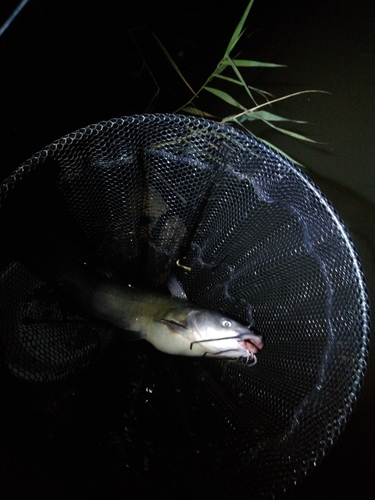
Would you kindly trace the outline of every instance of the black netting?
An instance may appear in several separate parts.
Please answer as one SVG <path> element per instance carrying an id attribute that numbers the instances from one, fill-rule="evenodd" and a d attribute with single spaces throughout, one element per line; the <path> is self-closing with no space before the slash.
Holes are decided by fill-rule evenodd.
<path id="1" fill-rule="evenodd" d="M 29 472 L 28 490 L 38 492 L 39 498 L 66 498 L 134 491 L 138 497 L 152 493 L 156 486 L 171 497 L 199 492 L 245 494 L 247 498 L 272 497 L 296 482 L 321 461 L 342 430 L 352 410 L 365 371 L 369 338 L 369 313 L 366 289 L 358 257 L 345 227 L 323 194 L 298 168 L 260 142 L 232 128 L 204 120 L 174 115 L 149 115 L 122 118 L 93 125 L 63 137 L 29 159 L 2 184 L 0 194 L 1 253 L 0 296 L 4 386 L 3 401 L 9 432 L 4 445 L 13 468 L 24 466 Z M 190 299 L 202 306 L 220 310 L 246 323 L 254 320 L 266 343 L 254 368 L 231 361 L 172 357 L 159 352 L 144 342 L 128 342 L 102 324 L 96 324 L 59 294 L 59 286 L 44 280 L 36 270 L 47 254 L 68 247 L 104 274 L 163 289 L 171 272 L 176 273 Z M 20 487 L 10 473 L 3 489 L 14 499 Z"/>

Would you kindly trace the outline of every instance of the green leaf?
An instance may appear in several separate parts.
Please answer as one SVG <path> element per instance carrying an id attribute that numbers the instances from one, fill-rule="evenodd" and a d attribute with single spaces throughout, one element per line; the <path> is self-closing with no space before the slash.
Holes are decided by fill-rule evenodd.
<path id="1" fill-rule="evenodd" d="M 241 128 L 245 130 L 245 132 L 249 133 L 255 137 L 262 142 L 266 144 L 272 149 L 276 151 L 289 160 L 293 163 L 296 164 L 305 169 L 308 170 L 308 168 L 302 164 L 297 160 L 290 156 L 282 150 L 273 144 L 266 140 L 257 138 L 249 129 L 240 123 L 235 119 L 234 122 L 238 124 Z"/>
<path id="2" fill-rule="evenodd" d="M 219 74 L 218 74 L 213 75 L 217 78 L 222 79 L 235 84 L 243 86 L 242 82 L 237 79 L 236 79 Z"/>
<path id="3" fill-rule="evenodd" d="M 298 139 L 312 143 L 317 143 L 317 141 L 311 139 L 301 134 L 296 133 L 289 130 L 274 126 L 275 125 L 271 125 L 268 121 L 268 125 L 272 126 L 272 127 L 281 132 L 294 138 Z"/>
<path id="4" fill-rule="evenodd" d="M 305 136 L 291 131 L 280 127 L 278 127 L 271 122 L 267 120 L 260 118 L 263 121 L 269 126 L 274 129 L 286 135 L 288 135 L 294 138 L 302 140 L 308 142 L 313 143 L 317 143 L 317 141 L 315 141 Z"/>
<path id="5" fill-rule="evenodd" d="M 204 89 L 210 92 L 223 100 L 229 104 L 240 109 L 245 110 L 246 108 L 244 107 L 231 96 L 227 93 L 218 89 L 210 87 L 205 86 Z"/>
<path id="6" fill-rule="evenodd" d="M 243 27 L 245 23 L 250 10 L 253 4 L 254 0 L 250 0 L 250 1 L 235 30 L 232 36 L 225 52 L 225 55 L 229 55 L 230 53 L 234 48 L 242 34 L 243 30 Z"/>
<path id="7" fill-rule="evenodd" d="M 308 170 L 307 167 L 302 164 L 297 160 L 287 154 L 282 150 L 273 144 L 263 139 L 260 140 L 270 147 L 275 150 L 280 154 L 285 157 L 293 163 L 296 164 L 305 169 Z"/>
<path id="8" fill-rule="evenodd" d="M 222 75 L 215 75 L 216 78 L 222 79 L 231 83 L 238 85 L 243 86 L 243 82 L 233 78 Z M 249 89 L 262 95 L 265 99 L 267 95 L 268 96 L 272 97 L 272 94 L 268 92 L 249 85 L 246 85 Z"/>
<path id="9" fill-rule="evenodd" d="M 218 64 L 216 68 L 212 74 L 210 76 L 206 83 L 211 79 L 216 76 L 220 75 L 227 67 L 228 65 L 226 62 L 228 56 L 225 56 Z"/>
<path id="10" fill-rule="evenodd" d="M 230 60 L 235 64 L 236 67 L 286 67 L 286 65 L 278 64 L 274 63 L 264 62 L 249 60 L 235 59 Z M 229 60 L 228 62 L 224 60 L 223 63 L 228 65 L 230 64 Z"/>
<path id="11" fill-rule="evenodd" d="M 261 89 L 248 85 L 246 85 L 245 88 L 247 87 L 250 91 L 253 91 L 257 93 L 267 100 L 268 97 L 272 97 L 274 96 L 270 93 Z M 238 85 L 243 86 L 243 82 L 233 78 L 222 75 L 214 75 L 215 77 L 229 82 Z"/>
<path id="12" fill-rule="evenodd" d="M 254 97 L 253 96 L 249 86 L 248 87 L 241 73 L 238 68 L 229 57 L 227 59 L 232 68 L 238 79 L 242 84 L 247 93 L 252 101 L 257 105 L 257 103 Z"/>
<path id="13" fill-rule="evenodd" d="M 294 123 L 304 124 L 308 123 L 308 122 L 301 120 L 295 120 L 279 116 L 279 115 L 274 114 L 267 111 L 261 110 L 258 111 L 254 110 L 255 111 L 251 111 L 247 114 L 243 115 L 245 119 L 254 120 L 261 119 L 259 120 L 270 121 L 284 121 Z M 238 121 L 242 121 L 242 117 L 240 117 Z"/>

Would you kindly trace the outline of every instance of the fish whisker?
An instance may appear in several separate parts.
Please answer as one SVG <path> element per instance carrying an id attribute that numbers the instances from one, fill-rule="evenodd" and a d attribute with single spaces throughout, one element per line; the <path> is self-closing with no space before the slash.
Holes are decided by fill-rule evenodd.
<path id="1" fill-rule="evenodd" d="M 257 359 L 256 355 L 252 352 L 248 350 L 247 351 L 247 355 L 238 357 L 237 360 L 241 362 L 249 367 L 251 367 L 257 364 Z M 215 354 L 215 355 L 219 355 L 225 353 L 225 352 L 229 352 L 233 351 L 231 349 L 227 349 L 227 350 L 220 351 L 216 353 Z M 252 362 L 249 366 L 249 362 L 250 359 Z M 239 360 L 244 360 L 246 361 L 241 361 Z"/>
<path id="2" fill-rule="evenodd" d="M 214 341 L 219 341 L 231 339 L 237 339 L 240 337 L 237 335 L 235 336 L 231 336 L 218 338 L 214 338 L 204 339 L 199 341 L 195 341 L 191 342 L 190 346 L 190 350 L 192 350 L 192 348 L 193 344 L 200 343 L 204 343 Z M 222 352 L 228 352 L 226 351 L 219 351 Z"/>
<path id="3" fill-rule="evenodd" d="M 251 367 L 257 364 L 257 358 L 255 354 L 247 349 L 242 349 L 247 351 L 247 355 L 236 358 L 239 360 L 246 359 L 243 363 Z M 232 339 L 238 339 L 242 336 L 235 335 L 237 336 L 231 336 L 219 338 L 213 338 L 204 340 L 196 341 L 191 342 L 190 346 L 190 350 L 192 350 L 193 344 L 207 342 L 212 341 L 216 341 Z M 234 349 L 226 349 L 218 352 L 213 355 L 218 356 L 224 353 L 234 351 Z M 258 347 L 252 343 L 249 339 L 244 339 L 251 343 L 254 347 Z M 206 356 L 207 352 L 203 353 L 203 357 Z M 251 359 L 251 365 L 248 364 Z"/>
<path id="4" fill-rule="evenodd" d="M 248 351 L 248 356 L 247 354 L 246 359 L 247 360 L 242 363 L 246 365 L 248 365 L 246 366 L 251 367 L 257 364 L 257 358 L 255 354 Z M 249 361 L 251 358 L 252 363 L 250 364 L 249 365 Z M 239 359 L 242 359 L 246 357 L 242 357 Z"/>

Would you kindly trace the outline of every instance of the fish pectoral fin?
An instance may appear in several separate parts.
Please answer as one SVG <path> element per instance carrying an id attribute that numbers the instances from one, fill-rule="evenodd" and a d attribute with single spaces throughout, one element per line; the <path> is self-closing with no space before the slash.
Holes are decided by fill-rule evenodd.
<path id="1" fill-rule="evenodd" d="M 182 299 L 187 300 L 187 297 L 184 291 L 182 286 L 178 281 L 175 275 L 173 273 L 169 278 L 167 284 L 169 290 L 172 296 L 172 297 L 176 297 Z"/>
<path id="2" fill-rule="evenodd" d="M 161 319 L 157 322 L 165 324 L 169 329 L 171 333 L 176 334 L 180 334 L 184 336 L 186 336 L 187 332 L 188 332 L 188 328 L 183 324 L 173 320 L 163 319 Z"/>

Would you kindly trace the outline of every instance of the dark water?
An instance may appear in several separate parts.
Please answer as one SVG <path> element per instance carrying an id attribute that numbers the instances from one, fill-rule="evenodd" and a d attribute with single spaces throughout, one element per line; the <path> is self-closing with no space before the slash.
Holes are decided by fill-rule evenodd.
<path id="1" fill-rule="evenodd" d="M 166 61 L 152 36 L 152 30 L 168 49 L 193 87 L 198 89 L 222 55 L 231 34 L 247 3 L 240 1 L 220 7 L 215 1 L 121 1 L 31 0 L 27 6 L 0 39 L 0 167 L 2 179 L 36 151 L 64 134 L 91 123 L 122 115 L 149 111 L 172 112 L 189 98 L 189 93 Z M 287 64 L 288 68 L 246 73 L 256 86 L 269 90 L 278 96 L 299 90 L 318 89 L 329 91 L 331 95 L 316 94 L 304 95 L 277 105 L 273 110 L 281 115 L 307 120 L 310 124 L 291 128 L 322 143 L 314 145 L 299 143 L 259 127 L 255 131 L 275 143 L 311 170 L 313 178 L 338 210 L 352 233 L 361 257 L 374 304 L 375 229 L 374 86 L 374 2 L 363 0 L 356 2 L 333 0 L 311 2 L 256 0 L 249 23 L 250 38 L 244 38 L 239 47 L 245 57 Z M 307 498 L 367 499 L 375 495 L 374 420 L 374 363 L 372 359 L 365 385 L 356 410 L 344 434 L 320 467 L 299 487 L 288 495 L 290 499 Z M 5 0 L 0 5 L 0 25 L 18 4 L 18 0 Z M 203 103 L 220 114 L 227 110 L 208 97 Z M 160 92 L 156 101 L 151 103 L 157 89 L 154 79 L 159 83 Z M 143 64 L 141 53 L 146 60 L 149 70 Z"/>

